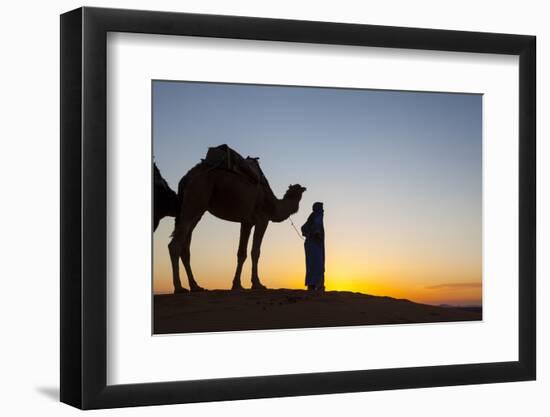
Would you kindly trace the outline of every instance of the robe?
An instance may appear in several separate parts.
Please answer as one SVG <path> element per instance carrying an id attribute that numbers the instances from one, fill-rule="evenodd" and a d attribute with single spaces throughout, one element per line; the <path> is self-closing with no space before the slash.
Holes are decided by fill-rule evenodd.
<path id="1" fill-rule="evenodd" d="M 323 212 L 313 212 L 302 229 L 305 233 L 306 238 L 304 244 L 305 251 L 306 269 L 305 285 L 319 288 L 324 286 L 325 258 L 324 235 L 323 216 Z"/>

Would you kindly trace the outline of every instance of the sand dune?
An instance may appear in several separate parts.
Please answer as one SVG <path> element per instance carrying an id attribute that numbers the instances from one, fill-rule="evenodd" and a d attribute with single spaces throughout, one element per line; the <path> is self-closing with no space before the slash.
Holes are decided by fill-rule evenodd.
<path id="1" fill-rule="evenodd" d="M 248 330 L 295 328 L 305 328 L 362 325 L 465 321 L 481 320 L 482 316 L 481 309 L 476 311 L 427 305 L 404 300 L 342 291 L 331 291 L 323 293 L 312 293 L 302 290 L 279 289 L 275 290 L 234 292 L 223 290 L 194 293 L 154 295 L 154 334 Z"/>

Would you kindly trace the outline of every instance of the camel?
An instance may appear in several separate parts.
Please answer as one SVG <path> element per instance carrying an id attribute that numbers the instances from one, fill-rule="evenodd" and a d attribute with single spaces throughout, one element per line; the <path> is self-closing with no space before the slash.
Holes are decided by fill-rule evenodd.
<path id="1" fill-rule="evenodd" d="M 154 232 L 158 226 L 161 219 L 167 216 L 176 217 L 178 210 L 178 199 L 177 195 L 169 186 L 162 176 L 155 163 L 154 166 L 154 190 L 153 227 Z"/>
<path id="2" fill-rule="evenodd" d="M 236 157 L 241 159 L 239 173 L 234 170 L 215 167 L 203 161 L 191 169 L 181 180 L 178 187 L 178 197 L 181 204 L 176 220 L 172 239 L 168 246 L 172 265 L 174 292 L 179 293 L 188 291 L 181 285 L 179 273 L 179 257 L 182 261 L 188 278 L 190 291 L 203 291 L 194 278 L 190 262 L 190 248 L 192 233 L 206 211 L 223 220 L 240 223 L 240 235 L 237 256 L 237 265 L 232 284 L 232 290 L 242 290 L 241 279 L 242 268 L 247 256 L 247 247 L 252 228 L 254 228 L 253 241 L 251 250 L 252 266 L 251 280 L 253 289 L 265 289 L 258 275 L 258 265 L 262 240 L 269 222 L 281 222 L 298 211 L 301 198 L 306 189 L 298 184 L 290 185 L 282 199 L 277 199 L 260 169 L 257 158 L 245 158 L 223 145 L 215 149 L 223 147 L 234 153 L 227 155 L 227 160 L 232 160 Z M 259 180 L 255 181 L 250 175 L 244 174 L 254 172 Z"/>

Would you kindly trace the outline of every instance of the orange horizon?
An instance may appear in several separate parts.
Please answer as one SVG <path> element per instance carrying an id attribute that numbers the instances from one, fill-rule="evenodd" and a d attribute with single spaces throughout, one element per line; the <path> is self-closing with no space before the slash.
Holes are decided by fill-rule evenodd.
<path id="1" fill-rule="evenodd" d="M 430 257 L 424 262 L 421 258 L 421 251 L 416 252 L 408 247 L 408 253 L 397 257 L 396 249 L 386 251 L 378 247 L 340 248 L 337 241 L 327 241 L 327 253 L 325 283 L 326 291 L 347 291 L 379 296 L 386 296 L 425 304 L 482 305 L 481 260 L 467 265 L 461 263 L 453 256 Z M 230 290 L 236 263 L 236 246 L 238 238 L 238 224 L 229 223 L 207 216 L 204 226 L 199 225 L 192 241 L 192 264 L 196 280 L 203 287 L 210 290 Z M 302 242 L 292 235 L 293 231 L 284 224 L 272 224 L 268 230 L 260 261 L 260 278 L 269 289 L 304 289 L 305 266 Z M 154 235 L 153 294 L 165 294 L 173 292 L 172 276 L 167 248 L 172 222 L 165 218 Z M 250 257 L 245 262 L 241 279 L 244 288 L 250 288 Z M 208 229 L 214 226 L 220 236 L 216 239 L 209 238 L 204 228 Z M 187 277 L 180 261 L 180 279 L 184 287 L 188 287 Z M 277 245 L 283 236 L 289 241 L 286 245 Z M 212 253 L 216 253 L 216 258 L 212 259 Z"/>
<path id="2" fill-rule="evenodd" d="M 343 241 L 328 234 L 325 282 L 326 290 L 350 291 L 379 296 L 408 299 L 412 301 L 427 304 L 482 305 L 482 269 L 480 256 L 473 262 L 463 262 L 459 253 L 438 252 L 436 247 L 432 253 L 413 245 L 409 247 L 380 241 L 372 243 Z M 208 216 L 194 233 L 191 249 L 192 266 L 197 282 L 206 289 L 230 289 L 235 267 L 239 225 L 218 220 Z M 305 272 L 303 244 L 286 224 L 271 224 L 262 248 L 259 269 L 262 282 L 269 288 L 303 289 Z M 173 292 L 171 268 L 167 248 L 172 222 L 164 219 L 154 235 L 153 290 L 155 294 Z M 250 284 L 250 256 L 245 263 L 241 279 L 243 287 L 248 288 Z M 187 288 L 187 277 L 180 261 L 180 279 L 183 286 Z"/>
<path id="3" fill-rule="evenodd" d="M 482 306 L 481 287 L 477 290 L 473 290 L 468 292 L 472 297 L 463 299 L 464 295 L 454 298 L 446 298 L 439 293 L 438 296 L 429 297 L 420 296 L 406 296 L 406 291 L 388 292 L 382 292 L 358 289 L 356 288 L 340 288 L 329 285 L 325 288 L 327 292 L 331 291 L 342 292 L 351 292 L 380 297 L 388 297 L 396 299 L 406 299 L 412 302 L 437 306 L 441 305 L 462 306 Z M 268 290 L 306 290 L 305 286 L 297 287 L 291 287 L 285 286 L 283 287 L 268 287 Z M 153 295 L 164 295 L 173 293 L 173 289 L 155 291 Z M 226 288 L 205 288 L 210 291 L 219 290 L 230 290 L 230 285 Z M 245 290 L 250 288 L 243 283 Z"/>

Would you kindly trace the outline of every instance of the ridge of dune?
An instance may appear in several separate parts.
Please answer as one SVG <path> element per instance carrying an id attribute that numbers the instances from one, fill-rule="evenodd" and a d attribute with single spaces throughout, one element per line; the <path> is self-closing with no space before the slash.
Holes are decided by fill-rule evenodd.
<path id="1" fill-rule="evenodd" d="M 321 293 L 287 289 L 270 289 L 259 291 L 248 290 L 235 292 L 227 290 L 217 290 L 193 293 L 154 295 L 154 334 L 185 333 L 227 331 L 306 328 L 423 323 L 482 320 L 482 311 L 471 311 L 458 308 L 450 308 L 417 303 L 408 300 L 343 291 L 329 291 Z"/>

